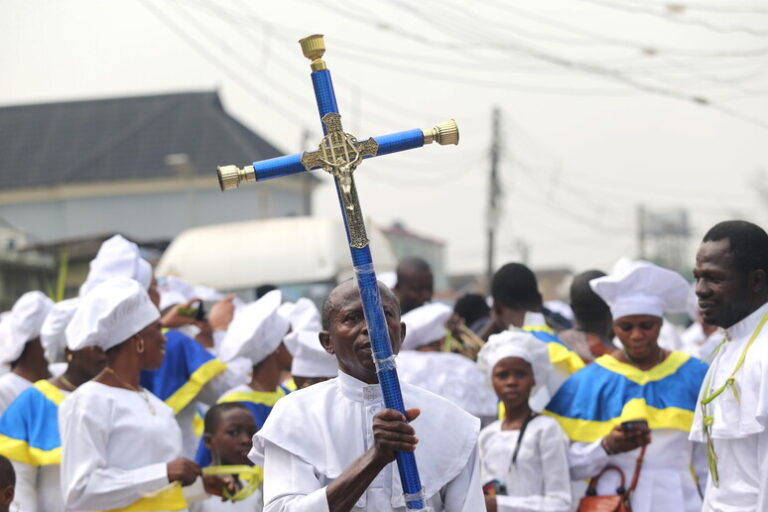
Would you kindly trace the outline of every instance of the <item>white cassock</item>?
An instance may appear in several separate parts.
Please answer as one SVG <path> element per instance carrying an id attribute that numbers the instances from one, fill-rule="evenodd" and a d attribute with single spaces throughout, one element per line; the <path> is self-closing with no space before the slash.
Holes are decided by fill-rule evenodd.
<path id="1" fill-rule="evenodd" d="M 652 443 L 648 445 L 637 486 L 632 496 L 632 512 L 699 512 L 701 508 L 701 499 L 697 480 L 706 477 L 706 461 L 702 444 L 689 442 L 686 432 L 670 429 L 652 429 Z M 601 445 L 602 439 L 591 443 L 574 442 L 570 445 L 569 456 L 572 480 L 588 479 L 598 474 L 607 464 L 619 467 L 625 475 L 625 488 L 629 487 L 635 471 L 636 460 L 641 449 L 609 456 Z M 598 495 L 609 495 L 616 494 L 616 489 L 619 485 L 619 477 L 616 472 L 608 471 L 600 478 L 597 488 Z"/>
<path id="2" fill-rule="evenodd" d="M 502 421 L 498 420 L 484 428 L 480 433 L 478 444 L 480 450 L 482 483 L 496 479 L 505 483 L 508 495 L 496 497 L 498 512 L 569 512 L 572 503 L 568 459 L 569 440 L 555 419 L 544 416 L 536 416 L 527 425 L 515 464 L 512 463 L 513 455 L 519 439 L 520 430 L 501 430 Z"/>
<path id="3" fill-rule="evenodd" d="M 703 511 L 717 511 L 764 512 L 768 509 L 768 415 L 768 327 L 762 329 L 749 350 L 742 366 L 735 375 L 735 382 L 740 398 L 738 402 L 730 386 L 707 406 L 707 414 L 713 416 L 712 435 L 720 480 L 719 486 L 715 487 L 710 477 L 706 490 Z M 735 369 L 740 356 L 764 315 L 768 314 L 768 303 L 736 324 L 725 330 L 727 342 L 723 344 L 711 365 L 704 381 L 690 436 L 692 440 L 704 442 L 703 422 L 701 400 L 704 393 L 719 389 Z"/>
<path id="4" fill-rule="evenodd" d="M 107 510 L 126 507 L 169 484 L 167 473 L 167 463 L 181 456 L 181 433 L 171 408 L 149 392 L 142 394 L 134 391 L 90 381 L 77 388 L 59 407 L 59 422 L 62 444 L 61 487 L 68 512 Z"/>
<path id="5" fill-rule="evenodd" d="M 2 414 L 5 410 L 15 399 L 22 391 L 32 386 L 33 383 L 11 371 L 11 372 L 5 374 L 0 377 L 0 414 Z"/>
<path id="6" fill-rule="evenodd" d="M 385 407 L 379 385 L 368 385 L 340 371 L 338 377 L 289 394 L 277 402 L 264 426 L 254 437 L 264 445 L 264 512 L 327 512 L 329 508 L 325 488 L 360 456 L 373 446 L 372 425 L 373 416 Z M 418 387 L 401 383 L 406 408 L 421 408 L 421 414 L 412 424 L 420 441 L 415 456 L 428 505 L 436 512 L 480 512 L 485 510 L 479 471 L 477 444 L 479 421 L 444 399 Z M 383 469 L 359 499 L 353 510 L 371 512 L 405 512 L 402 488 L 396 464 L 392 462 Z"/>
<path id="7" fill-rule="evenodd" d="M 445 398 L 471 414 L 480 417 L 498 417 L 498 399 L 489 385 L 487 379 L 475 362 L 459 354 L 440 352 L 423 352 L 411 350 L 403 350 L 397 356 L 397 371 L 401 381 L 423 388 Z"/>

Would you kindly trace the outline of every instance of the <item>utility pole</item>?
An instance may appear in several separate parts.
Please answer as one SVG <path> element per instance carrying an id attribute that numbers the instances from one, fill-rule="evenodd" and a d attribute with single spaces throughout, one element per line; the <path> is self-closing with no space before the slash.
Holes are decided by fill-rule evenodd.
<path id="1" fill-rule="evenodd" d="M 637 223 L 637 258 L 643 260 L 647 259 L 646 252 L 646 224 L 645 222 L 646 214 L 644 205 L 638 204 L 636 209 Z"/>
<path id="2" fill-rule="evenodd" d="M 492 141 L 490 149 L 490 162 L 489 189 L 487 219 L 487 259 L 486 276 L 488 289 L 490 290 L 492 279 L 495 269 L 494 259 L 495 249 L 495 233 L 498 227 L 500 214 L 499 209 L 499 201 L 501 194 L 498 173 L 498 166 L 502 144 L 500 131 L 501 119 L 501 112 L 498 107 L 494 107 L 492 114 Z"/>

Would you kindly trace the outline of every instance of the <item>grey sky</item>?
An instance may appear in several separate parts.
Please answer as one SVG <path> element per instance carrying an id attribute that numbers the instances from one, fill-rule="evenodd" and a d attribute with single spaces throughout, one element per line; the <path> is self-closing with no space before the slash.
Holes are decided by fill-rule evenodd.
<path id="1" fill-rule="evenodd" d="M 368 161 L 355 172 L 365 215 L 382 225 L 399 218 L 411 229 L 446 241 L 452 271 L 480 271 L 484 268 L 485 209 L 492 106 L 502 108 L 505 151 L 501 167 L 505 196 L 497 262 L 518 259 L 516 240 L 528 243 L 533 266 L 609 267 L 618 257 L 635 254 L 635 206 L 641 202 L 653 208 L 688 207 L 697 239 L 715 221 L 737 215 L 766 225 L 768 203 L 754 184 L 760 168 L 768 172 L 768 10 L 764 2 L 694 0 L 682 14 L 666 15 L 661 1 L 583 0 L 364 2 L 149 0 L 5 0 L 0 6 L 0 101 L 3 105 L 179 91 L 219 89 L 228 112 L 287 152 L 299 151 L 304 128 L 312 130 L 312 144 L 318 143 L 320 130 L 307 66 L 296 40 L 311 33 L 325 33 L 329 64 L 346 130 L 363 137 L 430 125 L 454 117 L 462 130 L 459 147 L 432 147 Z M 319 215 L 338 216 L 335 194 L 327 182 L 316 193 L 315 210 Z M 713 105 L 704 108 L 685 97 L 706 97 Z"/>

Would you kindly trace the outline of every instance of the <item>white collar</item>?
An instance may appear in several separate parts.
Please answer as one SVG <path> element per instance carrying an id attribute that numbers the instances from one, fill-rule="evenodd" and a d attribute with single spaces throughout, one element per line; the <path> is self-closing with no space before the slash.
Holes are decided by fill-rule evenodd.
<path id="1" fill-rule="evenodd" d="M 383 400 L 381 389 L 379 384 L 367 384 L 339 370 L 337 381 L 338 388 L 345 397 L 353 401 L 360 402 L 382 402 Z"/>
<path id="2" fill-rule="evenodd" d="M 765 303 L 760 307 L 749 315 L 739 321 L 725 330 L 727 340 L 737 340 L 751 336 L 755 329 L 765 313 L 768 312 L 768 303 Z"/>

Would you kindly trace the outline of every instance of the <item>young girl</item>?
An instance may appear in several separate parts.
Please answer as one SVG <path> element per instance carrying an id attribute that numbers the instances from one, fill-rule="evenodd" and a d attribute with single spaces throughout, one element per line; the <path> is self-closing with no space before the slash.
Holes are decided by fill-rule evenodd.
<path id="1" fill-rule="evenodd" d="M 496 394 L 505 407 L 505 417 L 485 427 L 478 436 L 487 512 L 569 512 L 571 505 L 571 492 L 568 461 L 568 440 L 555 420 L 538 414 L 529 407 L 528 400 L 537 383 L 544 383 L 551 368 L 546 344 L 524 331 L 506 331 L 491 337 L 478 354 L 478 363 L 488 376 Z"/>

